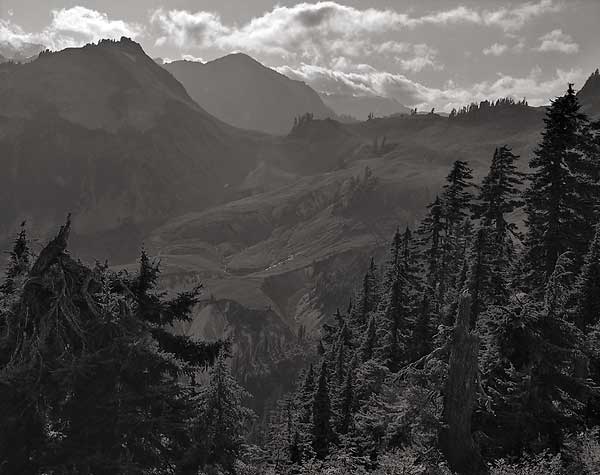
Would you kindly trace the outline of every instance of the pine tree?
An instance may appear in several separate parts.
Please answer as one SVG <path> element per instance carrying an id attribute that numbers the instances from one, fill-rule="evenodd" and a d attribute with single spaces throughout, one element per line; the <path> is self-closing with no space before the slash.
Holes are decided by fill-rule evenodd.
<path id="1" fill-rule="evenodd" d="M 474 197 L 471 189 L 475 187 L 472 181 L 472 169 L 468 167 L 468 163 L 457 159 L 453 164 L 451 170 L 446 179 L 446 183 L 443 188 L 442 200 L 448 233 L 448 235 L 453 235 L 453 229 L 465 220 L 471 207 L 471 203 Z"/>
<path id="2" fill-rule="evenodd" d="M 373 357 L 376 343 L 376 324 L 375 317 L 371 316 L 368 324 L 363 336 L 360 348 L 359 349 L 360 361 L 365 362 Z"/>
<path id="3" fill-rule="evenodd" d="M 253 417 L 253 412 L 243 406 L 243 399 L 249 395 L 237 382 L 233 376 L 225 358 L 221 355 L 210 370 L 208 385 L 199 393 L 199 400 L 200 412 L 194 421 L 195 445 L 188 453 L 186 468 L 195 468 L 188 473 L 197 473 L 197 467 L 204 469 L 208 467 L 220 467 L 228 473 L 234 473 L 234 463 L 241 453 L 244 443 L 244 435 L 248 423 Z"/>
<path id="4" fill-rule="evenodd" d="M 482 226 L 478 231 L 470 253 L 470 261 L 467 279 L 467 288 L 471 296 L 471 323 L 474 327 L 480 314 L 491 305 L 503 305 L 507 303 L 509 298 L 508 287 L 505 277 L 506 270 L 497 262 L 496 257 L 498 249 L 493 237 L 495 230 Z"/>
<path id="5" fill-rule="evenodd" d="M 576 306 L 574 313 L 574 321 L 579 328 L 584 331 L 589 327 L 598 323 L 600 318 L 600 225 L 597 224 L 595 238 L 590 242 L 589 249 L 584 260 L 584 263 L 577 279 L 575 292 Z"/>
<path id="6" fill-rule="evenodd" d="M 431 352 L 433 348 L 433 337 L 435 333 L 435 305 L 433 293 L 430 289 L 425 289 L 422 293 L 420 301 L 411 333 L 409 346 L 410 354 L 410 360 L 414 361 Z"/>
<path id="7" fill-rule="evenodd" d="M 314 378 L 314 371 L 312 363 L 311 363 L 305 377 L 301 388 L 299 405 L 300 409 L 300 422 L 305 424 L 310 422 L 312 413 L 312 400 L 315 387 Z"/>
<path id="8" fill-rule="evenodd" d="M 370 313 L 376 310 L 379 303 L 380 296 L 379 289 L 379 277 L 377 267 L 372 257 L 369 269 L 363 279 L 362 287 L 350 314 L 354 328 L 362 328 L 367 324 Z"/>
<path id="9" fill-rule="evenodd" d="M 19 278 L 25 275 L 29 269 L 30 265 L 31 252 L 29 246 L 25 226 L 25 221 L 21 225 L 21 229 L 17 237 L 14 242 L 13 248 L 9 255 L 9 262 L 6 271 L 5 280 L 4 284 L 0 285 L 0 291 L 6 294 L 10 294 L 14 292 Z"/>
<path id="10" fill-rule="evenodd" d="M 562 444 L 564 433 L 581 429 L 584 423 L 585 407 L 595 391 L 586 376 L 584 356 L 583 336 L 568 319 L 568 290 L 573 284 L 573 259 L 565 252 L 559 258 L 545 288 L 544 300 L 528 298 L 522 303 L 516 301 L 509 306 L 493 308 L 485 318 L 486 333 L 484 347 L 483 363 L 484 383 L 492 397 L 491 406 L 494 417 L 482 417 L 483 430 L 493 438 L 500 453 L 516 453 L 534 450 L 542 447 L 557 451 Z"/>
<path id="11" fill-rule="evenodd" d="M 418 236 L 418 242 L 421 248 L 421 260 L 424 265 L 424 272 L 427 281 L 432 288 L 436 289 L 442 278 L 442 253 L 444 246 L 444 236 L 445 224 L 442 203 L 438 196 L 434 201 L 427 206 L 427 213 L 421 223 L 417 232 Z"/>
<path id="12" fill-rule="evenodd" d="M 337 407 L 337 414 L 338 412 L 336 428 L 339 434 L 345 434 L 351 429 L 352 417 L 354 406 L 354 384 L 355 372 L 357 361 L 356 357 L 354 356 L 351 361 L 349 367 L 344 383 L 338 396 Z"/>
<path id="13" fill-rule="evenodd" d="M 183 337 L 163 338 L 161 321 L 167 324 L 189 320 L 192 306 L 197 302 L 199 289 L 181 294 L 170 301 L 155 290 L 154 269 L 146 275 L 148 260 L 144 259 L 139 274 L 111 273 L 105 265 L 90 269 L 70 257 L 66 251 L 71 224 L 69 219 L 56 236 L 41 252 L 26 274 L 23 284 L 14 288 L 11 295 L 0 293 L 0 346 L 3 357 L 0 369 L 0 423 L 10 438 L 0 437 L 0 457 L 8 473 L 147 473 L 151 471 L 166 471 L 178 465 L 193 441 L 190 427 L 185 423 L 196 408 L 191 385 L 181 381 L 208 365 L 224 348 L 222 342 L 208 344 Z M 24 250 L 22 236 L 17 247 Z"/>
<path id="14" fill-rule="evenodd" d="M 312 409 L 313 409 L 312 430 L 312 445 L 317 458 L 324 459 L 329 453 L 329 446 L 335 440 L 335 435 L 331 426 L 332 415 L 328 385 L 327 381 L 328 377 L 326 360 L 323 360 L 320 371 L 318 383 L 316 390 L 314 394 Z"/>
<path id="15" fill-rule="evenodd" d="M 558 256 L 570 248 L 581 257 L 594 233 L 593 224 L 596 220 L 595 204 L 598 197 L 598 186 L 595 180 L 598 175 L 598 166 L 597 157 L 586 157 L 582 149 L 587 137 L 589 125 L 586 116 L 580 112 L 580 106 L 572 86 L 570 84 L 567 93 L 553 101 L 547 110 L 542 141 L 530 162 L 530 166 L 533 171 L 530 177 L 530 184 L 525 196 L 526 204 L 528 232 L 526 242 L 526 256 L 530 274 L 528 281 L 530 287 L 539 288 L 551 274 Z M 540 261 L 543 265 L 538 269 Z"/>
<path id="16" fill-rule="evenodd" d="M 520 157 L 513 154 L 510 148 L 506 146 L 496 148 L 488 174 L 483 180 L 478 198 L 478 202 L 474 207 L 474 218 L 480 219 L 483 226 L 495 228 L 495 241 L 504 247 L 509 233 L 517 234 L 516 224 L 507 222 L 506 216 L 524 204 L 521 195 L 521 190 L 524 174 L 518 171 L 515 161 Z"/>

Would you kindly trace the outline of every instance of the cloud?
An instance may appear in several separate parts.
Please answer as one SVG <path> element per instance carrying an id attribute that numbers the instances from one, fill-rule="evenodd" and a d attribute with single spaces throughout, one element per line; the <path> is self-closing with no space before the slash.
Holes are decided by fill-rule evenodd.
<path id="1" fill-rule="evenodd" d="M 358 8 L 340 4 L 334 1 L 322 1 L 315 3 L 301 3 L 291 6 L 277 6 L 241 25 L 226 25 L 218 14 L 204 11 L 194 13 L 184 10 L 172 10 L 158 9 L 151 14 L 150 21 L 157 35 L 156 45 L 172 44 L 184 49 L 214 47 L 224 50 L 238 49 L 287 59 L 324 64 L 341 55 L 354 56 L 377 54 L 400 55 L 412 52 L 407 43 L 384 40 L 386 34 L 428 25 L 443 26 L 461 24 L 498 27 L 508 32 L 520 29 L 533 18 L 548 12 L 558 11 L 561 7 L 552 0 L 541 0 L 536 3 L 527 2 L 514 7 L 495 10 L 478 10 L 462 6 L 447 10 L 436 11 L 420 16 L 413 16 L 392 9 Z M 433 66 L 434 61 L 431 55 L 419 55 L 412 58 L 403 58 L 404 69 L 414 71 Z"/>
<path id="2" fill-rule="evenodd" d="M 505 53 L 508 49 L 508 45 L 504 44 L 494 43 L 489 47 L 482 50 L 483 54 L 486 55 L 500 56 Z"/>
<path id="3" fill-rule="evenodd" d="M 556 29 L 538 38 L 541 42 L 540 46 L 535 50 L 543 52 L 559 52 L 569 54 L 579 52 L 579 45 L 574 41 L 570 35 L 563 33 L 561 29 Z"/>
<path id="4" fill-rule="evenodd" d="M 52 19 L 49 25 L 40 32 L 36 33 L 25 32 L 20 26 L 9 20 L 0 20 L 0 41 L 8 43 L 15 47 L 33 43 L 40 43 L 51 49 L 59 49 L 81 45 L 107 38 L 112 39 L 118 39 L 123 36 L 134 38 L 141 36 L 144 30 L 139 24 L 110 19 L 107 14 L 79 6 L 51 11 Z"/>
<path id="5" fill-rule="evenodd" d="M 182 10 L 176 10 L 166 11 L 163 9 L 158 9 L 152 13 L 150 20 L 158 29 L 161 35 L 156 40 L 156 45 L 161 45 L 169 42 L 181 47 L 189 46 L 204 47 L 210 45 L 220 38 L 230 33 L 230 29 L 222 24 L 219 14 L 207 12 L 190 13 Z"/>
<path id="6" fill-rule="evenodd" d="M 569 82 L 582 83 L 585 79 L 585 75 L 581 69 L 572 69 L 568 71 L 557 69 L 552 77 L 544 79 L 539 68 L 534 68 L 527 76 L 518 77 L 502 74 L 494 81 L 483 81 L 468 87 L 460 87 L 450 81 L 440 88 L 428 87 L 401 74 L 394 74 L 372 68 L 353 71 L 341 71 L 313 65 L 302 64 L 297 68 L 286 66 L 275 68 L 281 73 L 289 77 L 306 82 L 318 91 L 329 93 L 346 94 L 358 96 L 371 96 L 375 95 L 393 98 L 406 105 L 427 109 L 434 107 L 439 110 L 449 111 L 453 108 L 479 101 L 504 97 L 527 98 L 529 104 L 535 106 L 547 104 L 551 98 L 563 94 Z"/>
<path id="7" fill-rule="evenodd" d="M 547 13 L 552 13 L 560 11 L 563 7 L 561 3 L 556 3 L 552 0 L 541 0 L 536 3 L 532 2 L 528 2 L 512 8 L 501 8 L 497 10 L 484 12 L 483 16 L 484 24 L 492 26 L 497 26 L 508 32 L 519 30 L 525 26 L 528 22 L 537 17 Z"/>
<path id="8" fill-rule="evenodd" d="M 431 68 L 437 70 L 443 69 L 443 65 L 438 62 L 437 59 L 438 52 L 436 49 L 432 48 L 425 44 L 417 44 L 412 47 L 414 57 L 407 59 L 397 58 L 397 60 L 403 70 L 413 72 L 419 72 L 426 68 Z"/>

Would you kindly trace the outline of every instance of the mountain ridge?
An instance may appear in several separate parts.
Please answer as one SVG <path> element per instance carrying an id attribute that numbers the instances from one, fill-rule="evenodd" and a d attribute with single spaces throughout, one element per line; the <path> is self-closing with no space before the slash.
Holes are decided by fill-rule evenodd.
<path id="1" fill-rule="evenodd" d="M 293 80 L 262 64 L 244 53 L 234 53 L 205 63 L 181 60 L 163 64 L 163 67 L 183 84 L 193 99 L 210 113 L 224 121 L 238 127 L 280 135 L 287 134 L 292 127 L 295 117 L 311 112 L 316 118 L 336 117 L 335 113 L 325 105 L 317 93 L 303 82 Z"/>

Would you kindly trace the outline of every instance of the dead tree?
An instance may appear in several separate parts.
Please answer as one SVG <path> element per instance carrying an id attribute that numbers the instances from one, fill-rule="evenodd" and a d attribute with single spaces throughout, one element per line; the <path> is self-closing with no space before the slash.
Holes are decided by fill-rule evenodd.
<path id="1" fill-rule="evenodd" d="M 439 435 L 439 445 L 449 463 L 451 469 L 462 475 L 480 475 L 488 472 L 477 445 L 472 436 L 472 426 L 471 422 L 478 386 L 478 355 L 480 340 L 476 333 L 470 331 L 470 316 L 471 296 L 466 292 L 461 295 L 456 321 L 450 341 L 450 350 L 448 374 L 444 392 L 443 425 Z"/>

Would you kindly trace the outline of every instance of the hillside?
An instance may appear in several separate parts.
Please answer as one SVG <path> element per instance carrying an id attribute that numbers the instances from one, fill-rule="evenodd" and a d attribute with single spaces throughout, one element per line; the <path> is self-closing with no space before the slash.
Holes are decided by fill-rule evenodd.
<path id="1" fill-rule="evenodd" d="M 117 42 L 112 41 L 40 55 L 38 59 L 26 64 L 4 64 L 0 66 L 0 163 L 5 171 L 0 178 L 0 194 L 5 205 L 0 211 L 0 235 L 25 218 L 40 232 L 62 220 L 68 211 L 74 212 L 75 233 L 86 234 L 115 229 L 127 223 L 141 224 L 158 221 L 186 210 L 202 208 L 228 199 L 230 188 L 241 182 L 255 166 L 263 140 L 262 136 L 238 130 L 217 120 L 197 105 L 189 96 L 181 84 L 146 55 L 139 44 L 125 38 Z"/>
<path id="2" fill-rule="evenodd" d="M 260 164 L 250 175 L 254 180 L 245 183 L 244 198 L 197 213 L 191 213 L 174 218 L 152 232 L 146 242 L 153 253 L 160 255 L 165 267 L 165 278 L 175 284 L 178 274 L 198 275 L 216 299 L 234 300 L 254 309 L 272 308 L 292 330 L 301 325 L 314 330 L 322 317 L 334 311 L 343 295 L 347 295 L 356 283 L 347 277 L 366 264 L 373 253 L 378 254 L 397 226 L 416 226 L 424 206 L 434 197 L 442 183 L 452 162 L 458 158 L 469 161 L 479 178 L 486 172 L 496 146 L 509 144 L 522 156 L 521 165 L 524 169 L 542 126 L 543 110 L 529 108 L 518 112 L 519 120 L 505 113 L 495 119 L 493 128 L 487 123 L 465 123 L 434 115 L 396 117 L 346 125 L 327 120 L 309 122 L 283 139 L 280 144 L 289 159 Z M 272 176 L 281 177 L 278 185 L 267 186 Z M 365 178 L 366 167 L 373 173 L 371 178 Z"/>
<path id="3" fill-rule="evenodd" d="M 225 122 L 241 128 L 257 130 L 274 134 L 287 134 L 292 127 L 294 118 L 309 112 L 318 118 L 334 117 L 333 111 L 325 105 L 317 93 L 304 83 L 293 80 L 261 64 L 245 54 L 238 53 L 230 55 L 205 63 L 186 61 L 175 61 L 162 66 L 183 84 L 193 99 L 208 112 Z"/>

